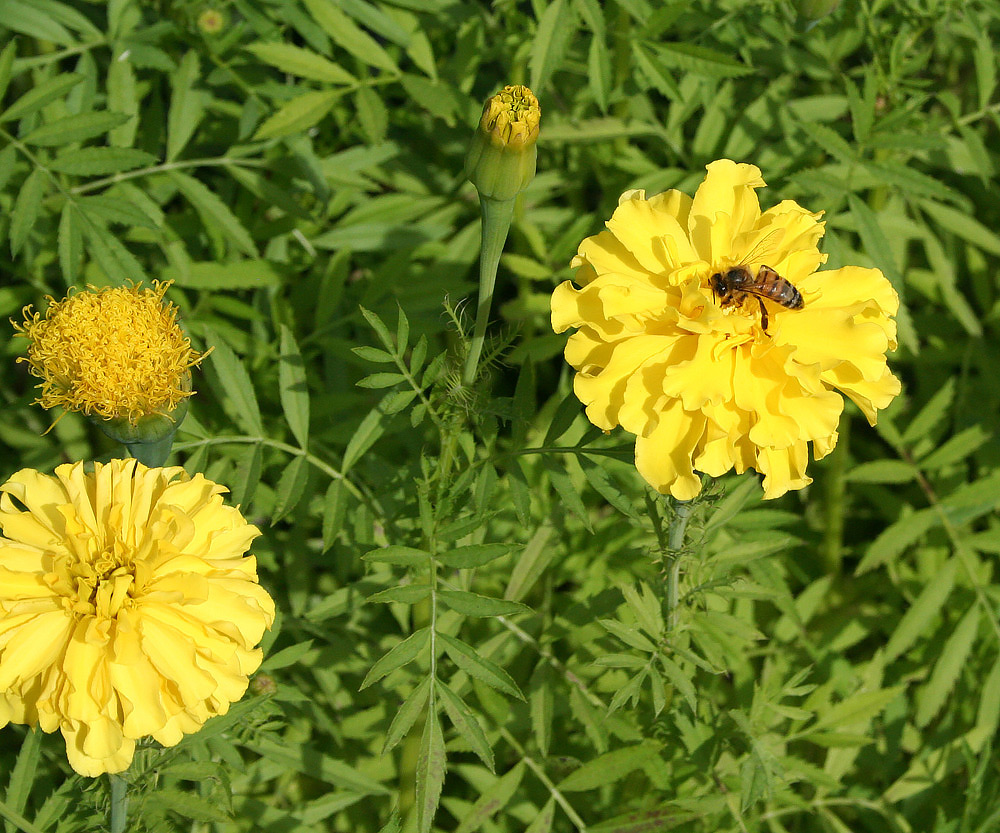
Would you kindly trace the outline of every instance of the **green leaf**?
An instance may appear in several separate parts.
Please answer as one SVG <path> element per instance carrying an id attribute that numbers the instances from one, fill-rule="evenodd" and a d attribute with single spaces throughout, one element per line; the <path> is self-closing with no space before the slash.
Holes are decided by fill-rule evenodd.
<path id="1" fill-rule="evenodd" d="M 0 114 L 0 122 L 8 121 L 21 118 L 43 107 L 50 102 L 63 95 L 83 80 L 83 75 L 70 73 L 59 75 L 45 81 L 34 87 L 18 99 L 6 110 Z"/>
<path id="2" fill-rule="evenodd" d="M 393 73 L 398 73 L 399 69 L 387 52 L 369 35 L 361 29 L 334 4 L 325 0 L 304 0 L 305 6 L 316 21 L 335 43 L 367 65 Z"/>
<path id="3" fill-rule="evenodd" d="M 905 684 L 888 688 L 863 691 L 848 697 L 832 706 L 818 716 L 817 722 L 810 727 L 810 731 L 851 725 L 872 718 L 881 712 L 890 702 L 898 697 L 905 689 Z"/>
<path id="4" fill-rule="evenodd" d="M 426 676 L 406 698 L 395 714 L 386 735 L 382 753 L 384 755 L 393 749 L 408 733 L 417 720 L 423 713 L 430 692 L 431 676 Z"/>
<path id="5" fill-rule="evenodd" d="M 367 597 L 366 602 L 371 603 L 401 603 L 411 605 L 421 601 L 430 595 L 430 587 L 426 584 L 406 584 L 389 588 L 378 592 Z"/>
<path id="6" fill-rule="evenodd" d="M 650 86 L 654 88 L 667 98 L 681 97 L 680 90 L 676 82 L 669 72 L 659 59 L 646 47 L 638 43 L 633 43 L 631 47 L 635 63 Z"/>
<path id="7" fill-rule="evenodd" d="M 362 556 L 362 560 L 373 563 L 385 563 L 404 567 L 425 566 L 430 563 L 431 554 L 424 550 L 398 545 L 393 545 L 372 550 Z"/>
<path id="8" fill-rule="evenodd" d="M 277 485 L 275 496 L 275 504 L 271 520 L 272 524 L 291 512 L 297 506 L 303 495 L 308 481 L 310 466 L 308 459 L 304 456 L 297 456 L 292 461 L 283 471 Z"/>
<path id="9" fill-rule="evenodd" d="M 291 330 L 284 324 L 280 324 L 280 352 L 278 369 L 280 397 L 283 411 L 289 427 L 300 446 L 304 449 L 308 446 L 310 414 L 310 406 L 309 393 L 304 364 L 297 344 Z"/>
<path id="10" fill-rule="evenodd" d="M 185 274 L 172 267 L 165 270 L 164 276 L 172 280 L 180 287 L 212 290 L 258 289 L 280 285 L 282 277 L 271 262 L 263 259 L 239 259 L 225 262 L 208 261 L 189 263 Z"/>
<path id="11" fill-rule="evenodd" d="M 376 408 L 367 414 L 349 440 L 346 448 L 341 466 L 342 473 L 346 473 L 382 435 L 385 429 L 383 423 L 384 415 Z"/>
<path id="12" fill-rule="evenodd" d="M 278 138 L 307 131 L 327 115 L 339 96 L 339 91 L 310 91 L 294 98 L 286 103 L 260 126 L 253 137 L 255 141 Z"/>
<path id="13" fill-rule="evenodd" d="M 915 723 L 919 727 L 926 727 L 939 712 L 952 692 L 968 660 L 977 636 L 981 615 L 981 611 L 977 603 L 973 602 L 970 608 L 947 639 L 936 660 L 929 681 L 917 691 Z"/>
<path id="14" fill-rule="evenodd" d="M 863 557 L 855 569 L 855 575 L 859 576 L 877 567 L 890 563 L 924 535 L 930 529 L 941 523 L 940 515 L 932 508 L 927 508 L 905 516 L 882 531 L 867 549 Z"/>
<path id="15" fill-rule="evenodd" d="M 953 404 L 955 393 L 955 379 L 951 376 L 943 384 L 910 423 L 902 436 L 903 445 L 910 446 L 932 433 L 946 417 Z"/>
<path id="16" fill-rule="evenodd" d="M 304 744 L 267 739 L 251 739 L 243 744 L 284 770 L 297 772 L 325 783 L 354 792 L 372 795 L 389 795 L 392 791 L 369 776 L 352 768 L 331 754 L 325 753 Z"/>
<path id="17" fill-rule="evenodd" d="M 430 627 L 423 627 L 414 632 L 395 646 L 375 663 L 369 671 L 358 690 L 363 690 L 386 676 L 417 658 L 423 651 L 429 642 L 431 631 Z"/>
<path id="18" fill-rule="evenodd" d="M 257 252 L 251 235 L 221 199 L 200 181 L 178 171 L 168 171 L 166 175 L 197 211 L 201 217 L 204 224 L 209 227 L 218 227 L 235 245 L 242 252 L 252 258 L 257 258 Z"/>
<path id="19" fill-rule="evenodd" d="M 706 47 L 684 42 L 666 42 L 655 45 L 657 56 L 667 65 L 711 78 L 727 78 L 743 76 L 754 72 L 753 68 L 732 59 L 729 55 Z"/>
<path id="20" fill-rule="evenodd" d="M 61 146 L 93 138 L 102 135 L 129 120 L 130 116 L 120 113 L 105 111 L 91 111 L 56 119 L 40 126 L 28 133 L 23 139 L 25 143 L 40 146 Z"/>
<path id="21" fill-rule="evenodd" d="M 941 446 L 925 457 L 918 461 L 918 466 L 926 471 L 935 472 L 943 468 L 967 457 L 993 438 L 982 426 L 977 424 L 970 427 L 953 436 Z"/>
<path id="22" fill-rule="evenodd" d="M 123 244 L 117 235 L 112 234 L 99 220 L 86 214 L 77 212 L 80 225 L 88 244 L 87 250 L 113 283 L 123 284 L 130 280 L 138 283 L 149 281 L 146 273 L 140 262 Z"/>
<path id="23" fill-rule="evenodd" d="M 498 779 L 483 792 L 470 809 L 462 818 L 460 823 L 454 833 L 473 833 L 478 830 L 493 816 L 507 805 L 513 797 L 519 786 L 524 773 L 525 763 L 521 760 L 509 771 Z"/>
<path id="24" fill-rule="evenodd" d="M 549 80 L 555 71 L 559 69 L 569 44 L 576 34 L 578 27 L 578 20 L 570 4 L 564 0 L 553 0 L 542 12 L 532 45 L 529 67 L 531 74 L 530 88 L 537 94 L 541 94 L 547 88 Z"/>
<path id="25" fill-rule="evenodd" d="M 493 751 L 479 721 L 468 705 L 445 683 L 439 680 L 435 684 L 436 690 L 441 696 L 441 700 L 446 712 L 456 731 L 491 771 L 495 770 Z"/>
<path id="26" fill-rule="evenodd" d="M 7 90 L 12 75 L 12 70 L 17 51 L 17 40 L 12 37 L 0 54 L 0 100 L 1 102 Z"/>
<path id="27" fill-rule="evenodd" d="M 406 380 L 406 376 L 397 372 L 382 372 L 371 374 L 363 378 L 355 384 L 359 387 L 369 389 L 383 389 L 392 387 Z"/>
<path id="28" fill-rule="evenodd" d="M 340 532 L 342 527 L 347 503 L 346 496 L 347 490 L 344 484 L 344 480 L 340 478 L 334 478 L 331 482 L 325 495 L 324 502 L 322 529 L 323 549 L 327 550 L 332 546 Z"/>
<path id="29" fill-rule="evenodd" d="M 858 465 L 848 472 L 844 479 L 853 482 L 876 483 L 889 483 L 893 484 L 909 482 L 915 478 L 919 471 L 915 466 L 901 461 L 891 460 L 878 460 Z"/>
<path id="30" fill-rule="evenodd" d="M 481 656 L 472 648 L 463 642 L 441 631 L 438 636 L 448 655 L 460 669 L 494 689 L 504 692 L 522 701 L 525 699 L 517 685 L 507 672 L 493 662 Z"/>
<path id="31" fill-rule="evenodd" d="M 422 737 L 416 771 L 417 833 L 429 833 L 439 803 L 446 770 L 446 758 L 444 740 L 439 718 L 436 709 L 431 709 L 426 720 Z"/>
<path id="32" fill-rule="evenodd" d="M 166 159 L 169 163 L 177 158 L 194 133 L 204 114 L 204 102 L 208 96 L 204 91 L 196 90 L 193 85 L 201 76 L 198 53 L 192 49 L 185 53 L 171 79 L 172 92 L 167 127 L 167 146 Z"/>
<path id="33" fill-rule="evenodd" d="M 919 204 L 927 214 L 943 229 L 952 233 L 982 250 L 994 255 L 1000 255 L 1000 235 L 985 226 L 969 213 L 929 200 L 923 200 Z"/>
<path id="34" fill-rule="evenodd" d="M 453 610 L 466 616 L 481 617 L 509 616 L 531 611 L 531 609 L 520 603 L 483 596 L 469 591 L 449 590 L 441 589 L 438 594 L 440 599 Z"/>
<path id="35" fill-rule="evenodd" d="M 12 257 L 16 257 L 32 230 L 39 214 L 44 194 L 46 175 L 41 169 L 35 168 L 20 187 L 11 215 L 9 236 Z"/>
<path id="36" fill-rule="evenodd" d="M 555 812 L 555 797 L 550 797 L 544 806 L 535 817 L 529 826 L 525 829 L 524 833 L 550 833 Z M 593 830 L 594 828 L 588 826 L 588 830 Z"/>
<path id="37" fill-rule="evenodd" d="M 463 546 L 437 555 L 436 558 L 440 563 L 453 568 L 468 569 L 485 565 L 505 555 L 511 551 L 511 544 L 479 544 Z"/>
<path id="38" fill-rule="evenodd" d="M 75 207 L 71 201 L 65 201 L 61 214 L 57 238 L 58 255 L 61 270 L 67 285 L 75 284 L 79 271 L 81 258 L 83 250 L 83 235 Z"/>
<path id="39" fill-rule="evenodd" d="M 262 61 L 284 72 L 304 78 L 328 84 L 353 85 L 357 83 L 357 79 L 339 65 L 307 49 L 286 43 L 258 41 L 243 47 Z"/>
<path id="40" fill-rule="evenodd" d="M 544 572 L 556 554 L 557 548 L 548 544 L 554 529 L 547 525 L 543 525 L 537 530 L 516 560 L 504 595 L 505 599 L 516 601 L 523 599 L 530 591 L 538 579 Z"/>
<path id="41" fill-rule="evenodd" d="M 143 151 L 131 148 L 103 147 L 88 147 L 61 153 L 48 163 L 50 168 L 63 173 L 80 176 L 93 176 L 114 174 L 149 166 L 156 162 L 156 157 Z"/>
<path id="42" fill-rule="evenodd" d="M 106 223 L 118 223 L 126 225 L 154 229 L 160 228 L 157 222 L 150 217 L 127 198 L 118 196 L 101 195 L 87 196 L 79 199 L 78 208 L 81 212 L 99 217 Z"/>
<path id="43" fill-rule="evenodd" d="M 643 742 L 635 745 L 605 753 L 592 759 L 561 781 L 557 786 L 561 792 L 576 792 L 595 789 L 621 780 L 635 770 L 645 766 L 659 758 L 659 747 L 651 742 Z"/>
<path id="44" fill-rule="evenodd" d="M 265 435 L 261 419 L 260 411 L 256 396 L 250 377 L 245 368 L 227 343 L 217 337 L 209 340 L 213 347 L 209 360 L 216 371 L 226 397 L 223 404 L 228 404 L 227 412 L 245 429 L 254 436 L 260 437 Z"/>
<path id="45" fill-rule="evenodd" d="M 72 46 L 77 42 L 69 31 L 44 8 L 45 3 L 40 3 L 36 6 L 34 0 L 0 0 L 0 17 L 5 28 L 41 40 L 64 46 Z"/>
<path id="46" fill-rule="evenodd" d="M 147 798 L 143 807 L 151 813 L 161 808 L 193 821 L 222 823 L 233 820 L 231 815 L 217 802 L 188 791 L 160 784 Z"/>
<path id="47" fill-rule="evenodd" d="M 954 585 L 958 562 L 958 558 L 951 558 L 938 570 L 903 616 L 889 640 L 885 650 L 885 659 L 887 663 L 900 656 L 911 647 L 930 626 L 932 621 L 937 617 L 949 596 Z"/>

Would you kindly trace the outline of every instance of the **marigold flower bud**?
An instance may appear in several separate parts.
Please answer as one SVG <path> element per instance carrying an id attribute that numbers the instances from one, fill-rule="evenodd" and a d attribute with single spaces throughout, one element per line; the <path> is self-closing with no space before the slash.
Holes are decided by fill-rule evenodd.
<path id="1" fill-rule="evenodd" d="M 466 161 L 466 174 L 476 187 L 482 198 L 503 201 L 510 200 L 526 188 L 535 175 L 537 151 L 535 147 L 539 132 L 540 118 L 540 107 L 537 99 L 528 87 L 517 85 L 509 85 L 486 101 L 478 129 L 474 136 Z"/>

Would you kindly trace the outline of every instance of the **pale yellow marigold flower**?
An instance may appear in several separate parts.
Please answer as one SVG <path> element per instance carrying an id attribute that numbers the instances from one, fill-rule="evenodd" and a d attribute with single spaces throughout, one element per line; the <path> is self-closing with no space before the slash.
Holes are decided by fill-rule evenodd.
<path id="1" fill-rule="evenodd" d="M 153 288 L 113 287 L 75 292 L 58 301 L 50 297 L 45 315 L 33 311 L 30 305 L 24 308 L 24 324 L 13 323 L 18 332 L 31 341 L 26 359 L 32 374 L 41 379 L 38 403 L 47 408 L 62 407 L 106 420 L 124 420 L 134 426 L 142 417 L 171 414 L 192 393 L 190 369 L 205 357 L 194 350 L 177 322 L 177 306 L 162 300 L 170 284 L 155 282 Z"/>
<path id="2" fill-rule="evenodd" d="M 83 462 L 58 466 L 53 477 L 28 468 L 15 473 L 0 489 L 0 727 L 10 722 L 38 725 L 45 732 L 62 731 L 71 767 L 85 777 L 124 771 L 130 764 L 137 739 L 148 736 L 169 747 L 244 696 L 250 674 L 259 667 L 263 653 L 256 646 L 274 619 L 274 603 L 257 581 L 255 558 L 244 554 L 260 531 L 221 499 L 225 489 L 199 474 L 189 478 L 181 468 L 148 468 L 133 459 L 94 464 L 93 474 L 85 471 Z"/>
<path id="3" fill-rule="evenodd" d="M 552 294 L 552 324 L 556 332 L 578 327 L 567 343 L 565 358 L 577 371 L 574 388 L 591 422 L 607 431 L 618 425 L 637 435 L 635 454 L 638 471 L 656 490 L 686 501 L 700 492 L 699 471 L 712 476 L 753 468 L 764 474 L 764 498 L 774 498 L 812 482 L 805 472 L 810 441 L 817 460 L 834 449 L 844 393 L 858 405 L 871 424 L 901 389 L 887 365 L 885 353 L 896 348 L 897 293 L 879 270 L 852 266 L 817 272 L 827 257 L 816 248 L 824 230 L 819 216 L 787 200 L 762 213 L 754 190 L 765 185 L 757 167 L 721 159 L 711 164 L 693 199 L 676 189 L 647 198 L 643 191 L 626 191 L 603 232 L 584 240 L 573 263 L 580 290 L 567 280 Z M 710 277 L 742 263 L 756 276 L 761 265 L 769 266 L 801 292 L 803 308 L 791 309 L 765 299 L 769 325 L 764 329 L 756 296 L 723 300 L 713 292 Z"/>

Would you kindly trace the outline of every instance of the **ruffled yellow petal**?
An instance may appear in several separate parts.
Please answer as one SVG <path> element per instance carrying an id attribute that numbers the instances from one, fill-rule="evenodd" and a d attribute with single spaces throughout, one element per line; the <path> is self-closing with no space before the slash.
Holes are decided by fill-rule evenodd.
<path id="1" fill-rule="evenodd" d="M 805 472 L 810 442 L 818 459 L 834 448 L 845 395 L 857 403 L 871 423 L 901 388 L 886 364 L 886 352 L 895 349 L 898 297 L 879 270 L 853 267 L 817 272 L 827 258 L 817 249 L 824 230 L 820 215 L 787 200 L 761 213 L 755 190 L 765 185 L 756 166 L 722 160 L 712 163 L 692 200 L 676 190 L 648 198 L 643 191 L 625 192 L 605 230 L 583 242 L 574 263 L 578 288 L 566 281 L 552 295 L 552 321 L 555 332 L 578 328 L 567 342 L 565 358 L 577 371 L 573 387 L 592 423 L 607 431 L 620 425 L 636 435 L 636 468 L 658 490 L 686 500 L 700 489 L 699 471 L 714 476 L 753 468 L 764 474 L 765 497 L 776 497 L 811 482 Z M 761 266 L 769 266 L 779 277 L 747 294 L 713 283 L 711 277 L 739 267 L 759 282 Z M 789 308 L 790 284 L 801 292 L 803 304 Z"/>

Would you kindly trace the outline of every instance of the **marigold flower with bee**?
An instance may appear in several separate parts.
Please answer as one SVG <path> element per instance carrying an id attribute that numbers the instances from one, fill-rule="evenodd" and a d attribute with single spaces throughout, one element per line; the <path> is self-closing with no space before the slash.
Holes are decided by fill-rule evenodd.
<path id="1" fill-rule="evenodd" d="M 896 349 L 897 294 L 880 270 L 855 266 L 819 271 L 826 258 L 817 248 L 824 231 L 820 216 L 787 199 L 762 213 L 755 190 L 765 185 L 758 167 L 721 159 L 707 166 L 708 174 L 693 197 L 674 189 L 648 198 L 642 190 L 625 192 L 604 231 L 583 241 L 574 260 L 575 278 L 556 287 L 551 300 L 553 330 L 577 329 L 566 345 L 565 358 L 577 371 L 574 388 L 591 422 L 607 431 L 619 425 L 636 435 L 635 458 L 638 471 L 656 490 L 686 501 L 700 493 L 702 473 L 713 476 L 754 469 L 764 474 L 764 498 L 774 498 L 812 482 L 806 473 L 809 445 L 818 460 L 834 449 L 845 395 L 857 404 L 871 425 L 901 389 L 887 365 L 885 352 Z"/>

